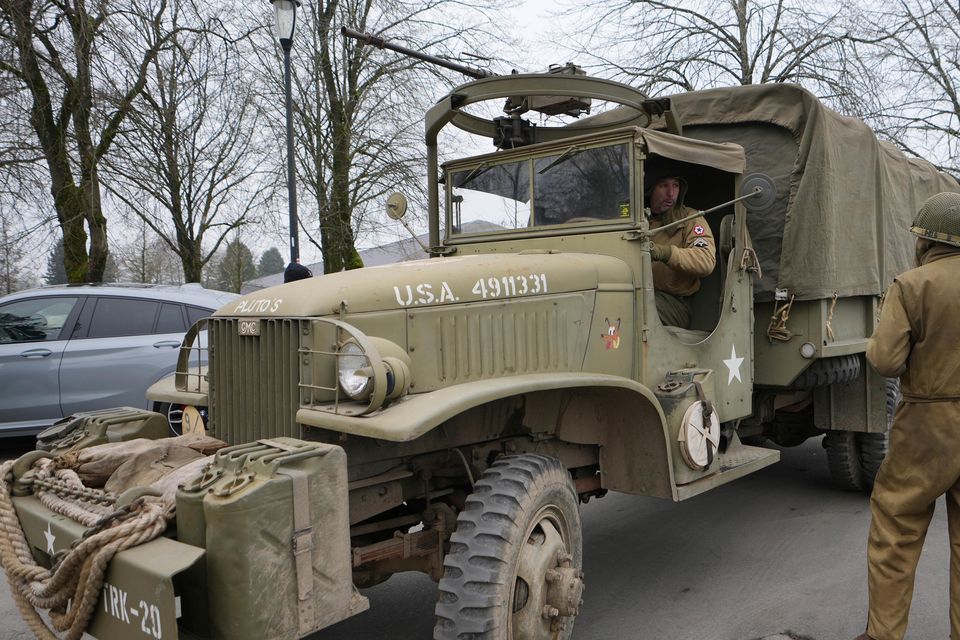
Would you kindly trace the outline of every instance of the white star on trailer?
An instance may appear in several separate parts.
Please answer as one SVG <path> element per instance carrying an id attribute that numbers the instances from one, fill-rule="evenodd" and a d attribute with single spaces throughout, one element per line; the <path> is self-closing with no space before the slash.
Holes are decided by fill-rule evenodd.
<path id="1" fill-rule="evenodd" d="M 743 356 L 738 358 L 735 349 L 735 345 L 732 345 L 731 352 L 731 357 L 722 361 L 728 367 L 728 385 L 730 385 L 735 377 L 737 381 L 742 382 L 740 367 L 744 360 Z"/>

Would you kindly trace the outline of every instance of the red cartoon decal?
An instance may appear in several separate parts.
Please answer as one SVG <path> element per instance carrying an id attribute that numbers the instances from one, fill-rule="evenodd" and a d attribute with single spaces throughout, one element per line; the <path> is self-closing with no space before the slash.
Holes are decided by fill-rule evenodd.
<path id="1" fill-rule="evenodd" d="M 601 335 L 601 336 L 604 341 L 606 350 L 614 349 L 618 349 L 620 342 L 620 329 L 621 319 L 618 318 L 615 325 L 610 322 L 608 318 L 604 318 L 608 325 L 607 332 Z"/>

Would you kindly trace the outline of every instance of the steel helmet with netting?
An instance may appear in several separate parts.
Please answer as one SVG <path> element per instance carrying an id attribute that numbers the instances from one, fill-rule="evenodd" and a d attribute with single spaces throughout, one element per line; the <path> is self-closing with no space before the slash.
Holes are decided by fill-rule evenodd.
<path id="1" fill-rule="evenodd" d="M 920 237 L 955 246 L 960 246 L 960 193 L 942 192 L 931 197 L 925 202 L 917 214 L 911 226 L 911 232 Z"/>

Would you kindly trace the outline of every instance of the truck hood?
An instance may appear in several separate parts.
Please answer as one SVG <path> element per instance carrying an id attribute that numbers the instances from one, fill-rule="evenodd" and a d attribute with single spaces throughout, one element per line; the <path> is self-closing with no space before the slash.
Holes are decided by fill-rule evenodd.
<path id="1" fill-rule="evenodd" d="M 607 256 L 590 254 L 529 251 L 516 254 L 495 254 L 443 257 L 378 266 L 320 276 L 273 287 L 245 296 L 222 307 L 213 315 L 232 317 L 242 316 L 313 317 L 337 313 L 344 302 L 350 313 L 425 307 L 499 299 L 509 299 L 595 289 L 601 284 L 633 284 L 632 272 L 623 261 Z"/>

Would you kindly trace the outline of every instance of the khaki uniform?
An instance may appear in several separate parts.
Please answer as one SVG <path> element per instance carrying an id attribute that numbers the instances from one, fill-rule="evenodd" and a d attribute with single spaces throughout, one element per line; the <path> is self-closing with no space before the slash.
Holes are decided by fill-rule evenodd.
<path id="1" fill-rule="evenodd" d="M 690 327 L 690 308 L 687 298 L 700 289 L 700 278 L 711 274 L 716 264 L 716 245 L 710 228 L 704 217 L 700 216 L 674 228 L 653 235 L 651 239 L 654 243 L 673 246 L 668 263 L 653 262 L 652 269 L 658 311 L 662 324 L 669 326 Z M 692 214 L 695 210 L 678 205 L 665 215 L 650 217 L 651 230 Z"/>
<path id="2" fill-rule="evenodd" d="M 950 572 L 950 616 L 952 640 L 960 640 L 960 350 L 960 248 L 935 243 L 921 258 L 921 266 L 900 275 L 887 291 L 878 326 L 870 340 L 866 357 L 881 375 L 901 378 L 903 402 L 897 409 L 891 431 L 889 452 L 879 471 L 871 499 L 872 520 L 868 544 L 868 559 L 870 602 L 868 634 L 877 640 L 902 640 L 906 631 L 916 568 L 937 497 L 946 494 L 951 549 Z"/>

